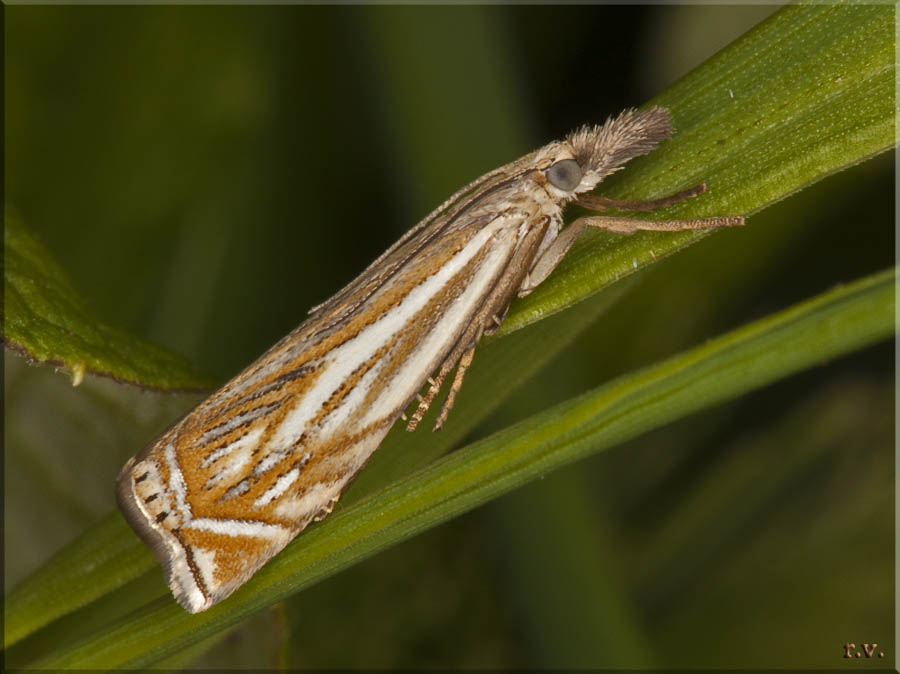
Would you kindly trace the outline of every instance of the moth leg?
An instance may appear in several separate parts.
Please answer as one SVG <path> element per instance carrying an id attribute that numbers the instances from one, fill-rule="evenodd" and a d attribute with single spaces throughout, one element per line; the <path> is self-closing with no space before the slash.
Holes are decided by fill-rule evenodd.
<path id="1" fill-rule="evenodd" d="M 422 419 L 440 390 L 447 375 L 459 362 L 459 367 L 454 377 L 448 397 L 442 406 L 438 420 L 432 430 L 440 430 L 453 404 L 456 394 L 461 386 L 465 371 L 471 363 L 475 348 L 483 333 L 483 327 L 480 320 L 476 317 L 441 365 L 429 388 L 428 392 L 420 399 L 420 403 L 407 424 L 407 431 L 413 431 Z"/>
<path id="2" fill-rule="evenodd" d="M 466 371 L 471 363 L 475 349 L 484 334 L 496 332 L 506 315 L 510 301 L 520 286 L 528 268 L 533 264 L 534 255 L 550 224 L 550 219 L 545 216 L 536 226 L 531 228 L 520 243 L 504 274 L 499 278 L 482 306 L 469 321 L 467 326 L 453 348 L 443 361 L 435 378 L 425 396 L 421 397 L 419 405 L 407 424 L 407 431 L 414 430 L 429 408 L 449 372 L 459 363 L 458 368 L 433 430 L 440 430 L 454 404 L 456 396 L 462 384 Z"/>
<path id="3" fill-rule="evenodd" d="M 585 218 L 581 218 L 565 227 L 535 262 L 523 281 L 517 292 L 518 297 L 523 297 L 529 294 L 549 276 L 563 258 L 580 235 L 589 224 L 584 222 Z"/>
<path id="4" fill-rule="evenodd" d="M 494 334 L 501 326 L 508 312 L 509 306 L 503 309 L 504 310 L 492 314 L 489 319 L 488 324 L 484 329 L 483 335 L 488 336 Z"/>
<path id="5" fill-rule="evenodd" d="M 638 230 L 657 231 L 676 231 L 744 225 L 743 217 L 717 217 L 682 220 L 639 220 L 625 217 L 603 216 L 585 216 L 574 223 L 606 230 L 615 233 L 628 235 Z M 656 200 L 636 201 L 615 199 L 591 195 L 583 195 L 575 202 L 580 206 L 596 211 L 601 211 L 610 208 L 629 211 L 644 212 L 659 210 L 682 202 L 706 192 L 706 185 L 701 183 L 685 190 Z"/>
<path id="6" fill-rule="evenodd" d="M 701 183 L 680 192 L 654 200 L 624 200 L 592 195 L 583 195 L 577 199 L 576 204 L 585 208 L 596 211 L 600 211 L 610 208 L 627 211 L 648 212 L 663 209 L 677 204 L 707 192 L 707 184 Z"/>
<path id="7" fill-rule="evenodd" d="M 333 510 L 335 506 L 339 500 L 341 495 L 339 494 L 336 496 L 332 497 L 328 504 L 321 509 L 316 515 L 313 519 L 314 522 L 318 522 L 324 520 Z"/>
<path id="8" fill-rule="evenodd" d="M 483 335 L 499 328 L 498 319 L 500 323 L 508 310 L 509 296 L 499 292 L 472 319 L 457 343 L 442 363 L 425 396 L 420 399 L 420 403 L 407 424 L 407 431 L 413 431 L 424 416 L 440 389 L 446 377 L 454 367 L 458 366 L 448 393 L 432 430 L 439 431 L 445 422 L 454 404 L 456 396 L 462 385 L 465 374 L 473 359 L 475 350 Z"/>
<path id="9" fill-rule="evenodd" d="M 491 335 L 498 330 L 506 316 L 512 296 L 527 282 L 528 275 L 525 271 L 534 261 L 527 251 L 534 251 L 533 247 L 523 245 L 523 258 L 520 264 L 515 262 L 510 265 L 518 269 L 520 273 L 508 275 L 495 287 L 489 299 L 475 317 L 445 363 L 459 363 L 449 391 L 433 427 L 433 431 L 439 431 L 445 422 L 455 402 L 456 396 L 461 388 L 465 375 L 473 360 L 475 350 L 483 335 Z M 536 229 L 529 235 L 534 243 L 544 236 L 549 220 L 542 228 Z M 549 249 L 559 240 L 559 235 Z M 572 240 L 578 237 L 576 233 Z M 571 246 L 571 241 L 566 247 Z"/>
<path id="10" fill-rule="evenodd" d="M 407 424 L 407 431 L 411 432 L 415 430 L 428 410 L 435 397 L 440 390 L 444 380 L 452 369 L 455 363 L 452 359 L 449 358 L 444 361 L 433 379 L 429 379 L 430 385 L 426 394 L 420 398 L 419 404 L 417 408 L 410 418 Z"/>
<path id="11" fill-rule="evenodd" d="M 741 226 L 745 223 L 742 216 L 728 216 L 681 220 L 642 220 L 622 217 L 606 216 L 586 216 L 578 220 L 570 226 L 580 223 L 584 226 L 596 228 L 619 234 L 629 235 L 638 230 L 672 232 L 677 231 L 737 226 Z"/>
<path id="12" fill-rule="evenodd" d="M 467 370 L 472 363 L 475 351 L 474 345 L 464 352 L 459 361 L 458 366 L 449 390 L 447 397 L 442 406 L 433 428 L 435 432 L 440 430 L 445 422 L 455 402 L 456 396 L 462 385 Z"/>

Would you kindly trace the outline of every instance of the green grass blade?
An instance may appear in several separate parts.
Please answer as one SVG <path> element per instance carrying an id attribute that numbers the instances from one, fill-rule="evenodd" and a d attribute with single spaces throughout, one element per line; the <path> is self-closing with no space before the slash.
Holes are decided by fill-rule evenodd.
<path id="1" fill-rule="evenodd" d="M 5 598 L 5 610 L 10 619 L 5 622 L 4 640 L 7 647 L 58 617 L 88 603 L 138 577 L 152 568 L 154 560 L 148 549 L 138 541 L 125 523 L 120 513 L 115 510 L 55 556 L 35 574 L 16 586 Z"/>
<path id="2" fill-rule="evenodd" d="M 892 269 L 837 289 L 732 332 L 654 366 L 616 380 L 452 454 L 413 475 L 337 513 L 288 548 L 227 601 L 193 617 L 165 597 L 149 605 L 96 636 L 62 652 L 52 654 L 34 665 L 46 669 L 134 667 L 145 666 L 234 624 L 254 612 L 387 547 L 471 509 L 555 469 L 657 427 L 889 336 L 894 328 L 894 286 L 897 273 Z"/>

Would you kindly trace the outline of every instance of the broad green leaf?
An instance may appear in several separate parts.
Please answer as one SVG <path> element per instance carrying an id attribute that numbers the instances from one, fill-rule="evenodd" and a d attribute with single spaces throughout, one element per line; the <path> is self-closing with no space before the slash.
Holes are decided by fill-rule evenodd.
<path id="1" fill-rule="evenodd" d="M 42 244 L 30 234 L 16 218 L 7 215 L 5 219 L 4 246 L 4 312 L 3 339 L 6 345 L 36 363 L 53 365 L 68 369 L 76 386 L 86 373 L 110 377 L 116 380 L 158 390 L 198 390 L 208 388 L 214 383 L 210 378 L 194 370 L 184 358 L 133 336 L 98 319 L 74 288 L 66 273 Z"/>
<path id="2" fill-rule="evenodd" d="M 616 380 L 445 457 L 422 470 L 330 517 L 280 554 L 228 600 L 198 615 L 189 615 L 166 596 L 127 616 L 96 636 L 32 664 L 44 669 L 143 667 L 234 624 L 245 617 L 380 550 L 479 505 L 555 469 L 671 421 L 775 381 L 797 371 L 884 339 L 893 332 L 895 270 L 890 270 L 830 292 L 718 338 L 664 362 Z"/>

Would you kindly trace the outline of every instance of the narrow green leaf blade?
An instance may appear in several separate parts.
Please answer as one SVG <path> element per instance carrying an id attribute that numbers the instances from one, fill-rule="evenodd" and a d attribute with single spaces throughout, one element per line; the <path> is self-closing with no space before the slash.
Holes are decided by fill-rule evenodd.
<path id="1" fill-rule="evenodd" d="M 33 664 L 44 669 L 143 667 L 232 625 L 248 615 L 389 546 L 469 510 L 557 468 L 685 416 L 885 338 L 894 331 L 894 288 L 897 272 L 892 269 L 829 292 L 727 334 L 659 364 L 618 379 L 454 453 L 329 518 L 285 550 L 228 600 L 198 615 L 189 615 L 167 597 L 124 619 L 97 636 Z"/>
<path id="2" fill-rule="evenodd" d="M 35 574 L 13 588 L 5 598 L 5 612 L 8 617 L 4 627 L 4 643 L 6 648 L 56 618 L 96 599 L 112 589 L 123 585 L 151 569 L 155 561 L 150 552 L 133 534 L 118 511 L 114 511 L 56 555 Z"/>

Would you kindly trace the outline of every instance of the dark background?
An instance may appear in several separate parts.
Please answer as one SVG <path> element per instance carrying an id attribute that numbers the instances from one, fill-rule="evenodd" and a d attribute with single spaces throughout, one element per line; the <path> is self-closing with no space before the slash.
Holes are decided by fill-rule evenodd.
<path id="1" fill-rule="evenodd" d="M 765 7 L 574 7 L 6 7 L 6 205 L 46 244 L 102 318 L 181 353 L 222 380 L 255 358 L 461 184 L 576 127 L 641 104 L 773 11 Z M 203 662 L 228 666 L 283 664 L 312 667 L 729 666 L 840 666 L 844 642 L 878 641 L 893 658 L 893 350 L 883 344 L 657 432 L 564 471 L 374 558 L 306 592 L 227 637 Z M 624 298 L 530 385 L 515 394 L 486 426 L 493 429 L 772 311 L 893 263 L 893 164 L 882 156 L 824 181 L 752 218 L 748 229 L 714 235 L 642 275 Z M 113 505 L 102 485 L 70 491 L 63 481 L 47 485 L 39 463 L 91 451 L 110 474 L 137 448 L 103 430 L 110 414 L 141 444 L 158 411 L 129 421 L 113 384 L 74 393 L 64 378 L 24 368 L 7 357 L 8 480 L 15 480 L 7 505 L 7 581 L 15 581 Z M 52 493 L 43 511 L 30 511 L 28 493 Z M 55 436 L 40 422 L 42 406 L 61 420 Z M 180 406 L 145 394 L 137 405 Z"/>

